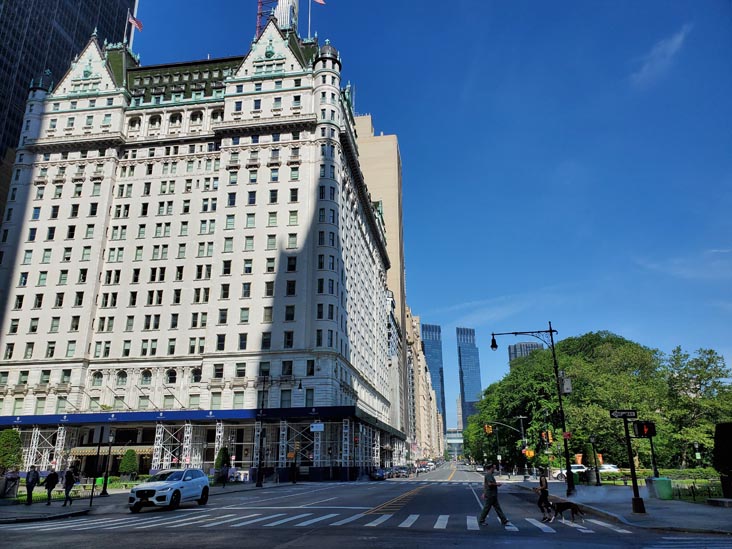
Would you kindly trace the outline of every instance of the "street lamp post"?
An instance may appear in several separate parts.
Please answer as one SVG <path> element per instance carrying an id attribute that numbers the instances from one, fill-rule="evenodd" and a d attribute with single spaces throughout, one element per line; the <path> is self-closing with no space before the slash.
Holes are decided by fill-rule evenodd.
<path id="1" fill-rule="evenodd" d="M 522 443 L 522 453 L 524 457 L 524 461 L 525 463 L 524 468 L 524 472 L 523 476 L 525 481 L 529 481 L 528 466 L 528 458 L 526 455 L 527 445 L 525 436 L 523 420 L 528 418 L 525 416 L 517 416 L 513 419 L 519 419 L 520 423 Z"/>
<path id="2" fill-rule="evenodd" d="M 106 467 L 103 484 L 103 488 L 99 496 L 109 496 L 107 489 L 108 485 L 108 480 L 111 462 L 111 447 L 114 440 L 114 436 L 111 432 L 108 438 L 108 451 Z"/>
<path id="3" fill-rule="evenodd" d="M 552 328 L 551 322 L 549 322 L 549 329 L 545 330 L 518 332 L 492 333 L 491 349 L 495 351 L 498 347 L 495 336 L 508 335 L 527 335 L 535 338 L 549 345 L 552 353 L 553 366 L 555 377 L 558 399 L 560 418 L 563 435 L 563 437 L 566 471 L 567 496 L 574 494 L 575 490 L 573 474 L 572 475 L 568 441 L 565 435 L 566 431 L 566 424 L 562 398 L 562 391 L 553 335 L 558 332 Z"/>
<path id="4" fill-rule="evenodd" d="M 591 444 L 594 458 L 596 478 L 596 486 L 601 486 L 601 482 L 600 473 L 599 469 L 598 464 L 597 454 L 595 446 L 596 439 L 595 435 L 590 435 L 589 440 Z"/>

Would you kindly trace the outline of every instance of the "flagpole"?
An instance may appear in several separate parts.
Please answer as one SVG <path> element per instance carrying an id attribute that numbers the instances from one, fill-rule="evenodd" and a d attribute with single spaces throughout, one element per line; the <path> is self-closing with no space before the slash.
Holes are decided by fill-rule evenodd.
<path id="1" fill-rule="evenodd" d="M 127 31 L 129 22 L 129 18 L 130 12 L 128 7 L 127 11 L 127 15 L 125 19 L 125 25 L 123 43 L 126 47 L 127 41 Z"/>
<path id="2" fill-rule="evenodd" d="M 308 39 L 312 38 L 311 37 L 311 12 L 312 0 L 309 0 L 308 13 Z"/>

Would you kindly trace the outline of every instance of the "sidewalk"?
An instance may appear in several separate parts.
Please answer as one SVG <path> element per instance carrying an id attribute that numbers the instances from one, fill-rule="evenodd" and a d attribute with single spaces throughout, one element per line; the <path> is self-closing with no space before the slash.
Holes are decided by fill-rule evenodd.
<path id="1" fill-rule="evenodd" d="M 53 501 L 49 507 L 45 502 L 45 491 L 43 501 L 39 500 L 40 491 L 36 490 L 34 494 L 36 502 L 30 506 L 19 504 L 0 504 L 0 524 L 30 522 L 59 519 L 90 514 L 102 514 L 123 512 L 127 510 L 127 499 L 128 489 L 109 489 L 109 497 L 101 497 L 96 493 L 91 507 L 89 507 L 89 498 L 74 499 L 73 505 L 64 507 L 61 500 Z M 215 497 L 220 495 L 266 489 L 282 486 L 291 486 L 291 483 L 281 483 L 265 482 L 262 488 L 257 488 L 255 483 L 229 483 L 224 489 L 219 485 L 211 486 L 209 496 Z M 308 484 L 308 482 L 302 482 L 297 484 Z M 24 495 L 22 488 L 20 493 Z"/>
<path id="2" fill-rule="evenodd" d="M 630 526 L 671 531 L 694 533 L 713 533 L 732 534 L 732 508 L 717 507 L 703 503 L 693 503 L 677 500 L 661 500 L 650 497 L 645 486 L 639 487 L 639 495 L 643 500 L 646 514 L 637 514 L 632 512 L 632 486 L 620 486 L 606 485 L 601 487 L 581 485 L 577 486 L 576 494 L 567 498 L 564 483 L 549 481 L 550 500 L 568 500 L 577 503 L 581 509 Z M 528 490 L 538 486 L 538 481 L 521 481 L 515 482 L 508 481 Z"/>

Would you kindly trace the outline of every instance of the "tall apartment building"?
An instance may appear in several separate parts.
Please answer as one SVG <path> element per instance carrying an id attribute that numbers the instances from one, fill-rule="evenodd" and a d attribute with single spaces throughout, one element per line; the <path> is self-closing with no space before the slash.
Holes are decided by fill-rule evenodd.
<path id="1" fill-rule="evenodd" d="M 122 42 L 127 16 L 127 10 L 134 14 L 137 8 L 137 0 L 79 0 L 73 1 L 4 0 L 0 5 L 0 122 L 0 216 L 4 210 L 12 176 L 12 167 L 15 162 L 16 150 L 21 129 L 26 121 L 26 104 L 29 82 L 43 78 L 46 85 L 61 78 L 71 62 L 82 50 L 95 28 L 100 41 Z"/>
<path id="2" fill-rule="evenodd" d="M 468 417 L 477 413 L 476 403 L 481 399 L 482 387 L 480 368 L 479 353 L 475 341 L 475 330 L 470 328 L 463 328 L 456 328 L 458 352 L 459 369 L 463 426 L 468 426 Z"/>
<path id="3" fill-rule="evenodd" d="M 392 307 L 386 281 L 389 264 L 382 220 L 372 203 L 359 164 L 350 89 L 341 87 L 341 56 L 332 45 L 298 37 L 295 27 L 283 32 L 272 17 L 245 56 L 144 67 L 124 44 L 101 46 L 94 37 L 55 88 L 32 87 L 26 111 L 30 124 L 23 130 L 0 252 L 9 297 L 0 334 L 0 424 L 18 426 L 23 436 L 27 465 L 76 462 L 89 472 L 96 469 L 91 449 L 96 425 L 114 425 L 116 449 L 133 448 L 151 470 L 173 465 L 210 466 L 221 447 L 228 446 L 237 468 L 286 471 L 292 463 L 308 467 L 311 477 L 354 478 L 358 470 L 405 462 L 405 435 L 391 424 L 390 352 L 388 332 Z"/>
<path id="4" fill-rule="evenodd" d="M 405 432 L 408 425 L 407 395 L 409 382 L 409 377 L 406 364 L 406 301 L 402 193 L 402 168 L 397 135 L 375 135 L 371 115 L 362 115 L 355 117 L 360 164 L 373 201 L 378 202 L 378 210 L 383 218 L 386 230 L 386 240 L 391 266 L 387 274 L 387 285 L 392 293 L 397 318 L 402 339 L 400 343 L 401 353 L 395 365 L 398 370 L 396 378 L 399 399 L 402 405 L 399 411 L 400 416 L 394 425 Z"/>
<path id="5" fill-rule="evenodd" d="M 441 329 L 440 325 L 422 324 L 422 338 L 427 365 L 430 371 L 433 387 L 435 391 L 437 400 L 437 407 L 443 419 L 443 433 L 447 432 L 445 416 L 445 404 L 444 381 Z"/>
<path id="6" fill-rule="evenodd" d="M 519 343 L 508 345 L 509 364 L 514 360 L 518 358 L 530 355 L 533 351 L 542 349 L 543 347 L 542 343 L 530 342 L 519 342 Z"/>

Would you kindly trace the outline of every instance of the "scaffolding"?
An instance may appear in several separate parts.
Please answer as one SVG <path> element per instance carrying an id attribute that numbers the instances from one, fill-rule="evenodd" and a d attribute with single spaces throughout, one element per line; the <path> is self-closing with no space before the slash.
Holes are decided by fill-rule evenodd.
<path id="1" fill-rule="evenodd" d="M 186 427 L 187 424 L 182 426 L 178 425 L 167 425 L 159 422 L 156 426 L 156 430 L 151 467 L 154 470 L 169 468 L 173 465 L 178 465 L 181 460 Z"/>
<path id="2" fill-rule="evenodd" d="M 56 448 L 55 439 L 57 435 L 57 429 L 44 429 L 34 426 L 31 432 L 26 431 L 21 433 L 23 440 L 23 456 L 24 470 L 28 470 L 32 464 L 41 470 L 47 470 L 51 464 Z"/>

